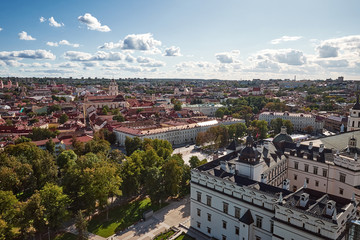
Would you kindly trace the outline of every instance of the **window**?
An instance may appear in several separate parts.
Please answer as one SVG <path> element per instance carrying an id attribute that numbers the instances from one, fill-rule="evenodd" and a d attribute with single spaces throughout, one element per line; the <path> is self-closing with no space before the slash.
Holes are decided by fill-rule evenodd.
<path id="1" fill-rule="evenodd" d="M 211 222 L 211 217 L 212 215 L 208 213 L 207 216 L 208 221 Z"/>
<path id="2" fill-rule="evenodd" d="M 294 193 L 297 189 L 297 186 L 294 185 L 293 187 L 293 191 Z"/>
<path id="3" fill-rule="evenodd" d="M 306 178 L 306 183 L 309 184 L 309 178 Z"/>
<path id="4" fill-rule="evenodd" d="M 239 227 L 235 226 L 235 234 L 238 235 L 239 235 L 240 229 L 239 231 Z"/>
<path id="5" fill-rule="evenodd" d="M 256 235 L 256 240 L 261 240 L 261 237 L 257 236 Z"/>
<path id="6" fill-rule="evenodd" d="M 297 176 L 298 175 L 294 174 L 294 180 L 297 180 Z"/>
<path id="7" fill-rule="evenodd" d="M 272 221 L 270 221 L 270 229 L 271 233 L 273 233 L 274 227 L 274 222 Z"/>
<path id="8" fill-rule="evenodd" d="M 294 162 L 294 168 L 297 169 L 298 169 L 298 162 Z"/>
<path id="9" fill-rule="evenodd" d="M 223 220 L 222 222 L 223 224 L 223 228 L 226 229 L 227 227 L 227 222 Z"/>
<path id="10" fill-rule="evenodd" d="M 197 209 L 197 216 L 201 216 L 201 210 L 199 209 Z"/>
<path id="11" fill-rule="evenodd" d="M 318 167 L 315 167 L 314 165 L 313 169 L 313 173 L 317 175 L 318 173 Z"/>
<path id="12" fill-rule="evenodd" d="M 211 233 L 211 228 L 207 227 L 207 231 L 210 235 Z"/>
<path id="13" fill-rule="evenodd" d="M 226 240 L 228 238 L 224 235 L 222 235 L 222 240 Z"/>
<path id="14" fill-rule="evenodd" d="M 201 192 L 197 192 L 197 201 L 201 202 Z"/>
<path id="15" fill-rule="evenodd" d="M 309 166 L 310 165 L 306 164 L 304 166 L 304 171 L 307 172 L 309 171 Z"/>
<path id="16" fill-rule="evenodd" d="M 228 212 L 228 206 L 229 204 L 224 202 L 223 205 L 223 212 L 227 214 Z"/>
<path id="17" fill-rule="evenodd" d="M 258 216 L 256 216 L 256 227 L 261 228 L 262 228 L 262 217 Z"/>
<path id="18" fill-rule="evenodd" d="M 342 195 L 343 195 L 344 191 L 344 189 L 340 188 L 339 189 L 339 194 Z"/>
<path id="19" fill-rule="evenodd" d="M 210 206 L 211 206 L 211 196 L 208 196 L 207 194 L 207 205 Z"/>
<path id="20" fill-rule="evenodd" d="M 342 173 L 340 173 L 340 182 L 341 182 L 345 183 L 346 177 L 346 175 Z"/>
<path id="21" fill-rule="evenodd" d="M 327 177 L 327 169 L 323 169 L 323 177 Z"/>
<path id="22" fill-rule="evenodd" d="M 234 214 L 235 218 L 240 219 L 240 208 L 236 207 L 235 208 L 235 216 Z"/>
<path id="23" fill-rule="evenodd" d="M 315 181 L 315 186 L 318 187 L 319 185 L 319 181 Z"/>
<path id="24" fill-rule="evenodd" d="M 199 222 L 197 222 L 197 228 L 200 228 L 201 227 L 201 223 Z"/>

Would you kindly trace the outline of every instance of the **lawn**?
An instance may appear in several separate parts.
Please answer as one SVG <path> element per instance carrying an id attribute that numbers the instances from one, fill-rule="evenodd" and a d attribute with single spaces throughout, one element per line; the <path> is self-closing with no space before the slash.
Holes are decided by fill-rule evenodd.
<path id="1" fill-rule="evenodd" d="M 147 210 L 152 209 L 154 212 L 165 206 L 169 204 L 167 203 L 161 205 L 152 205 L 149 197 L 144 199 L 135 201 L 123 205 L 115 207 L 109 210 L 109 218 L 110 219 L 106 220 L 106 211 L 94 217 L 89 223 L 88 227 L 88 231 L 105 238 L 125 229 L 126 228 L 139 221 L 142 217 L 142 213 Z"/>
<path id="2" fill-rule="evenodd" d="M 183 233 L 184 234 L 182 234 L 178 237 L 174 240 L 195 240 L 195 238 L 193 238 L 188 235 Z"/>
<path id="3" fill-rule="evenodd" d="M 55 238 L 52 239 L 55 240 L 75 240 L 79 239 L 76 237 L 78 236 L 71 233 L 59 233 L 61 234 L 57 234 Z"/>
<path id="4" fill-rule="evenodd" d="M 165 240 L 167 239 L 175 233 L 176 232 L 170 229 L 169 231 L 168 229 L 168 231 L 161 234 L 154 238 L 154 240 Z"/>

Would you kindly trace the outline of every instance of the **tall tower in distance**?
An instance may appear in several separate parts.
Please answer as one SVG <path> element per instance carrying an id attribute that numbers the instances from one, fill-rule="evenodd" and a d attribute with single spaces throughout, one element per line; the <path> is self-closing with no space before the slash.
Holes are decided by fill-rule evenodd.
<path id="1" fill-rule="evenodd" d="M 357 99 L 355 104 L 350 110 L 349 109 L 350 113 L 348 120 L 347 131 L 351 131 L 358 130 L 360 129 L 360 106 L 359 99 L 359 95 L 357 92 Z"/>
<path id="2" fill-rule="evenodd" d="M 115 81 L 114 79 L 112 80 L 111 81 L 109 87 L 109 95 L 112 96 L 117 96 L 119 94 L 118 91 L 118 86 Z"/>

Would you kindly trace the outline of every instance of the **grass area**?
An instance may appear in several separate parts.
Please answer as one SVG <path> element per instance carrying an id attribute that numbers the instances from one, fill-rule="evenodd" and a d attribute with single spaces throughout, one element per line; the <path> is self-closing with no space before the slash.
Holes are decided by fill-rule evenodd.
<path id="1" fill-rule="evenodd" d="M 142 217 L 142 213 L 150 209 L 152 209 L 154 212 L 169 204 L 165 203 L 160 206 L 159 204 L 153 205 L 148 197 L 144 199 L 135 201 L 123 205 L 115 207 L 109 210 L 109 218 L 110 219 L 106 220 L 106 211 L 94 217 L 89 223 L 88 227 L 88 231 L 105 238 L 125 229 L 126 228 L 139 221 Z"/>
<path id="2" fill-rule="evenodd" d="M 71 233 L 59 233 L 61 234 L 57 234 L 53 240 L 75 240 L 79 239 L 76 237 L 78 236 Z"/>
<path id="3" fill-rule="evenodd" d="M 167 239 L 175 233 L 176 232 L 170 229 L 169 231 L 168 229 L 168 231 L 161 234 L 154 238 L 154 240 L 165 240 Z"/>
<path id="4" fill-rule="evenodd" d="M 184 233 L 183 233 L 174 240 L 195 240 L 195 238 L 193 238 L 188 235 Z"/>

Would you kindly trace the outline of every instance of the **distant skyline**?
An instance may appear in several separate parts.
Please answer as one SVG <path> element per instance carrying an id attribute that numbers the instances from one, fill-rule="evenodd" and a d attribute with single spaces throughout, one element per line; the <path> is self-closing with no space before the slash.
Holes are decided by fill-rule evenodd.
<path id="1" fill-rule="evenodd" d="M 233 0 L 220 1 L 216 0 L 131 0 L 126 1 L 112 0 L 101 1 L 69 0 L 56 1 L 42 0 L 14 0 L 0 2 L 0 76 L 33 77 L 88 77 L 125 78 L 129 77 L 150 78 L 211 78 L 235 80 L 256 78 L 265 79 L 273 78 L 306 79 L 323 79 L 344 76 L 345 80 L 360 80 L 360 1 L 356 0 L 338 1 L 334 0 L 298 1 L 278 0 L 274 1 L 262 0 L 247 1 Z"/>

